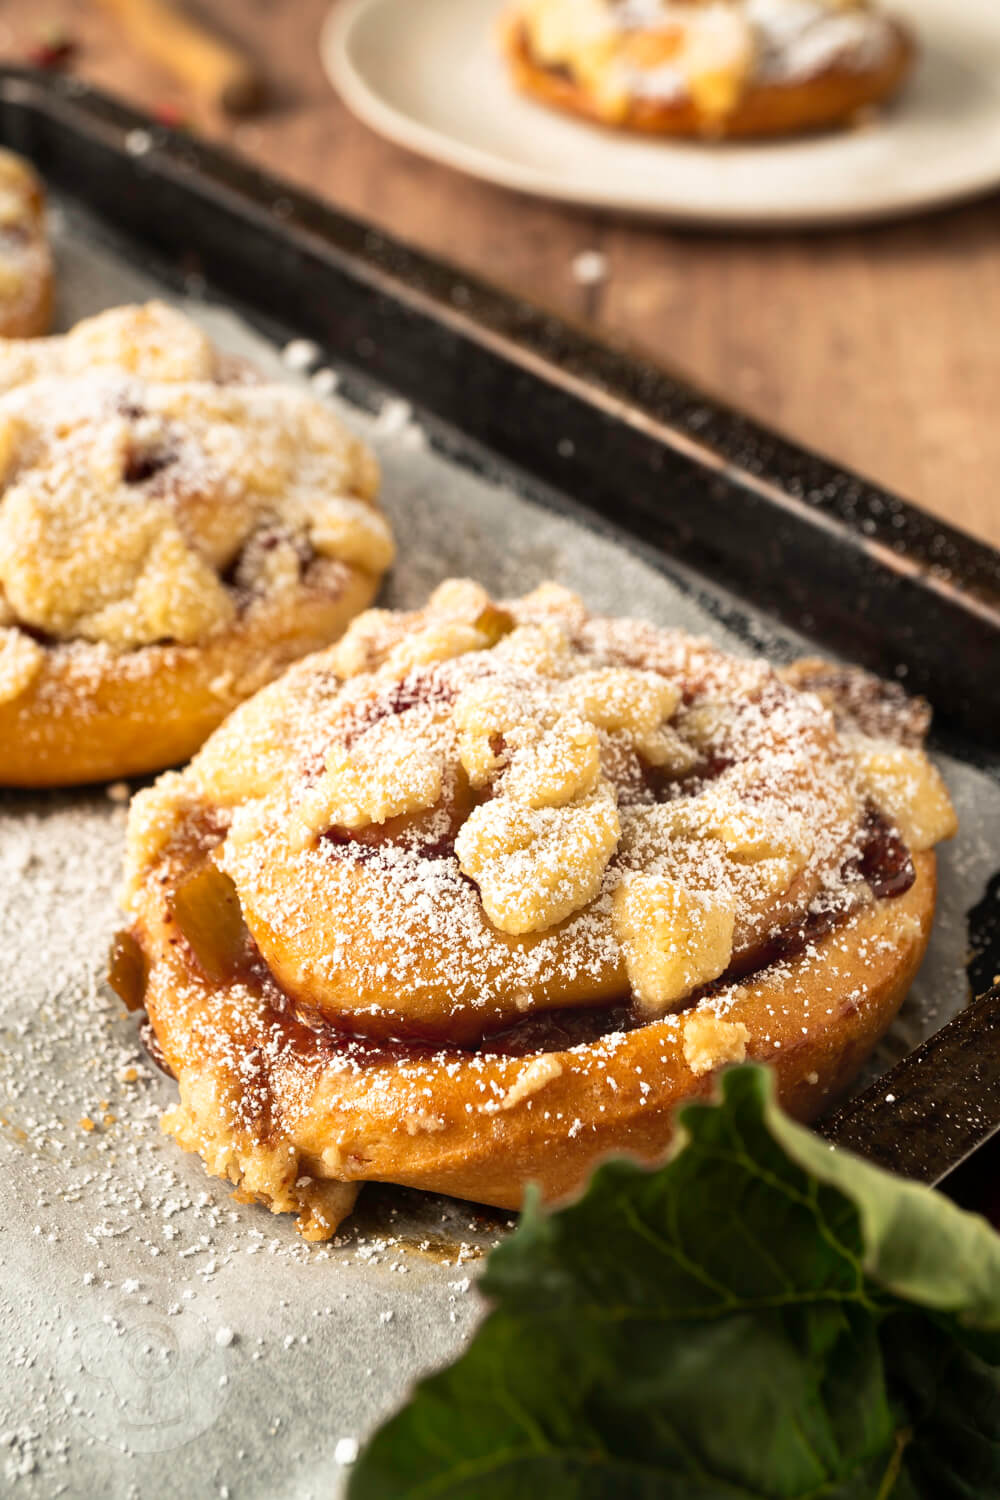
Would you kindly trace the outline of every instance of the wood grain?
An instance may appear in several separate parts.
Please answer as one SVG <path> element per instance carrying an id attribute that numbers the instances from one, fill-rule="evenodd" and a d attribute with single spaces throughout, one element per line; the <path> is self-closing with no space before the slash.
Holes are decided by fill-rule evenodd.
<path id="1" fill-rule="evenodd" d="M 318 62 L 317 37 L 329 1 L 216 0 L 202 11 L 219 31 L 261 61 L 271 84 L 271 105 L 259 118 L 235 123 L 183 93 L 169 76 L 130 50 L 102 8 L 75 0 L 46 0 L 45 21 L 62 22 L 79 44 L 74 71 L 147 107 L 160 104 L 180 110 L 195 127 L 389 231 L 571 316 L 589 321 L 605 336 L 639 348 L 791 436 L 874 478 L 954 523 L 1000 546 L 1000 424 L 995 412 L 1000 372 L 1000 216 L 997 198 L 897 226 L 828 234 L 708 235 L 633 224 L 529 200 L 454 174 L 381 141 L 351 117 L 331 92 Z M 17 0 L 0 0 L 0 53 L 21 61 L 38 36 Z M 608 259 L 609 277 L 597 287 L 580 287 L 571 275 L 572 258 L 582 249 L 600 249 Z"/>

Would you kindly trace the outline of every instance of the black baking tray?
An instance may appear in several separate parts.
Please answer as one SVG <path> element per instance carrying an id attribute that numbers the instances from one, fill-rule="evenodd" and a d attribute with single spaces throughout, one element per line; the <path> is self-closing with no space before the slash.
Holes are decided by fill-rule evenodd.
<path id="1" fill-rule="evenodd" d="M 218 149 L 156 123 L 70 77 L 0 68 L 0 140 L 32 159 L 53 187 L 84 205 L 176 285 L 195 278 L 279 339 L 306 331 L 330 358 L 356 372 L 363 385 L 407 399 L 432 421 L 435 439 L 463 462 L 480 465 L 487 455 L 517 469 L 521 487 L 541 498 L 566 497 L 833 650 L 926 695 L 934 706 L 939 735 L 952 753 L 998 772 L 1000 740 L 1000 554 L 863 479 L 781 438 L 650 361 L 611 347 L 556 317 L 412 249 Z M 876 1084 L 821 1125 L 823 1133 L 911 1177 L 937 1183 L 1000 1130 L 1000 990 L 992 988 Z M 977 958 L 986 987 L 1000 968 L 1000 933 L 987 913 L 990 937 Z"/>

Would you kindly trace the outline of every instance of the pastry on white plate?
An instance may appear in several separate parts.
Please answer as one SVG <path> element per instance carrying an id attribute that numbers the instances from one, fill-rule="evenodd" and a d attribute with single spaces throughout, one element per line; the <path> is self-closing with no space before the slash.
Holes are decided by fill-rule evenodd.
<path id="1" fill-rule="evenodd" d="M 529 95 L 555 107 L 612 127 L 679 138 L 777 137 L 846 124 L 895 95 L 910 72 L 915 56 L 915 42 L 906 27 L 867 0 L 511 0 L 502 21 L 502 43 L 517 85 Z"/>

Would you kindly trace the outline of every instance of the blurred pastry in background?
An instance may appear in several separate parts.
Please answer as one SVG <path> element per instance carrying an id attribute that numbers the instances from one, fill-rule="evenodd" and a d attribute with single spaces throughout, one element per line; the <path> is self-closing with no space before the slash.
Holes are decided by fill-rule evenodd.
<path id="1" fill-rule="evenodd" d="M 45 333 L 50 325 L 53 300 L 53 267 L 45 226 L 45 194 L 41 181 L 26 161 L 13 153 L 0 149 L 0 337 L 25 338 Z"/>
<path id="2" fill-rule="evenodd" d="M 653 134 L 691 138 L 775 137 L 844 125 L 895 95 L 912 69 L 916 48 L 912 36 L 900 23 L 865 0 L 513 0 L 502 19 L 502 43 L 519 89 L 547 104 L 609 126 Z"/>
<path id="3" fill-rule="evenodd" d="M 130 304 L 107 309 L 78 322 L 66 332 L 41 338 L 7 337 L 0 340 L 0 394 L 45 377 L 87 377 L 98 371 L 116 371 L 119 375 L 160 382 L 195 381 L 223 384 L 257 383 L 259 374 L 246 360 L 217 348 L 204 330 L 181 311 L 156 299 L 143 304 Z"/>

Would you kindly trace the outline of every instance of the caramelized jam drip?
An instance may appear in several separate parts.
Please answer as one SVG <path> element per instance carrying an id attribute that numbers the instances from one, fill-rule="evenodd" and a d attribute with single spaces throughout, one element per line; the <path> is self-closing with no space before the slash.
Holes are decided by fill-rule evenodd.
<path id="1" fill-rule="evenodd" d="M 141 1042 L 151 1060 L 158 1069 L 168 1077 L 175 1078 L 176 1076 L 161 1047 L 151 1022 L 147 1020 L 140 1026 L 139 1037 Z"/>
<path id="2" fill-rule="evenodd" d="M 127 929 L 116 933 L 109 956 L 107 979 L 110 986 L 122 1001 L 128 1011 L 135 1012 L 143 1009 L 148 977 L 148 966 L 145 954 L 135 937 Z"/>
<path id="3" fill-rule="evenodd" d="M 861 852 L 857 866 L 858 872 L 878 899 L 889 899 L 906 893 L 913 885 L 916 875 L 909 849 L 898 834 L 874 806 L 870 805 L 866 811 Z"/>
<path id="4" fill-rule="evenodd" d="M 489 1055 L 516 1057 L 567 1050 L 573 1047 L 597 1042 L 612 1034 L 630 1031 L 649 1023 L 629 1004 L 605 1007 L 575 1007 L 540 1013 L 519 1021 L 507 1030 L 485 1037 L 473 1050 Z"/>

